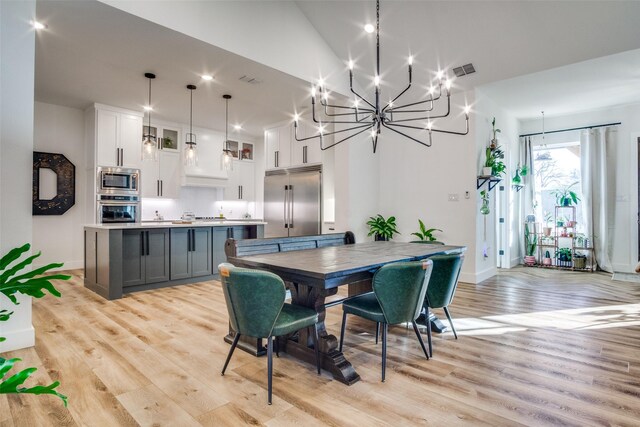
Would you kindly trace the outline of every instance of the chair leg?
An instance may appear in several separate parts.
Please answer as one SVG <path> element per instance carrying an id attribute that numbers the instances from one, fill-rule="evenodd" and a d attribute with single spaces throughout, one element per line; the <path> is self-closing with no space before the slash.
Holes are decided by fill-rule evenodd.
<path id="1" fill-rule="evenodd" d="M 279 358 L 279 341 L 278 337 L 274 337 L 274 351 L 276 355 L 277 358 Z"/>
<path id="2" fill-rule="evenodd" d="M 272 403 L 272 367 L 273 363 L 272 359 L 273 353 L 273 342 L 272 337 L 268 337 L 267 342 L 268 367 L 268 404 L 271 405 Z"/>
<path id="3" fill-rule="evenodd" d="M 236 332 L 236 334 L 223 367 L 221 374 L 223 377 L 229 363 L 233 353 L 236 347 L 239 340 L 241 334 Z"/>
<path id="4" fill-rule="evenodd" d="M 343 346 L 343 342 L 345 333 L 346 325 L 346 319 L 347 313 L 343 311 L 343 315 L 342 319 L 341 330 L 339 346 L 339 352 L 342 352 Z"/>
<path id="5" fill-rule="evenodd" d="M 385 382 L 386 363 L 386 359 L 387 339 L 388 325 L 387 323 L 383 323 L 382 328 L 382 382 Z"/>
<path id="6" fill-rule="evenodd" d="M 447 307 L 443 307 L 445 313 L 447 317 L 453 332 L 455 339 L 458 339 L 457 334 L 451 318 L 450 313 Z"/>
<path id="7" fill-rule="evenodd" d="M 376 322 L 375 340 L 375 342 L 376 346 L 377 345 L 379 341 L 380 323 L 378 322 Z"/>
<path id="8" fill-rule="evenodd" d="M 322 374 L 321 373 L 321 362 L 319 348 L 319 347 L 318 324 L 315 324 L 314 327 L 313 342 L 314 340 L 314 348 L 316 360 L 317 370 L 318 375 Z"/>
<path id="9" fill-rule="evenodd" d="M 425 314 L 427 329 L 428 346 L 429 352 L 429 356 L 432 357 L 432 345 L 431 326 L 431 322 L 429 318 L 430 316 L 429 308 L 427 305 L 426 309 Z"/>
<path id="10" fill-rule="evenodd" d="M 429 355 L 424 343 L 424 342 L 418 328 L 416 322 L 414 321 L 416 320 L 412 321 L 413 328 L 419 341 L 421 347 L 425 355 L 427 360 L 429 360 Z"/>

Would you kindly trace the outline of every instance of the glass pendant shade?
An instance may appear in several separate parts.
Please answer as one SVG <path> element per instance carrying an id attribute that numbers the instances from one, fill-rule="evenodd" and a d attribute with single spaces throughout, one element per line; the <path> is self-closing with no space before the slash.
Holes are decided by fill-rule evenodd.
<path id="1" fill-rule="evenodd" d="M 230 150 L 226 149 L 223 149 L 220 158 L 220 166 L 222 170 L 227 171 L 233 171 L 233 157 Z"/>
<path id="2" fill-rule="evenodd" d="M 185 142 L 185 147 L 183 155 L 184 165 L 187 166 L 198 166 L 198 158 L 196 144 L 193 140 Z"/>
<path id="3" fill-rule="evenodd" d="M 190 93 L 190 132 L 186 136 L 185 147 L 183 155 L 183 161 L 185 166 L 198 166 L 198 160 L 196 144 L 196 136 L 193 132 L 192 124 L 193 108 L 193 92 L 196 88 L 196 86 L 191 84 L 186 86 Z"/>
<path id="4" fill-rule="evenodd" d="M 228 132 L 228 105 L 229 99 L 232 99 L 231 95 L 226 94 L 222 96 L 225 100 L 226 105 L 225 108 L 225 137 L 223 149 L 220 158 L 220 166 L 223 171 L 233 171 L 233 156 L 230 149 L 229 145 Z"/>
<path id="5" fill-rule="evenodd" d="M 151 82 L 156 76 L 152 73 L 145 73 L 144 75 L 149 81 L 148 100 L 148 104 L 149 110 L 148 112 L 147 133 L 143 135 L 142 152 L 142 161 L 158 161 L 158 153 L 157 138 L 151 132 L 151 109 L 150 111 L 151 103 Z"/>
<path id="6" fill-rule="evenodd" d="M 145 135 L 143 140 L 142 149 L 142 161 L 157 161 L 157 151 L 158 153 L 156 139 L 153 135 Z"/>

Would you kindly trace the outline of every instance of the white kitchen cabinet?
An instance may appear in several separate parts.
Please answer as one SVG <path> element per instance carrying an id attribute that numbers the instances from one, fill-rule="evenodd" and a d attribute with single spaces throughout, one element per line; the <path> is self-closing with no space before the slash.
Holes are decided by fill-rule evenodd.
<path id="1" fill-rule="evenodd" d="M 95 106 L 95 144 L 96 162 L 98 166 L 104 166 L 137 168 L 141 167 L 142 139 L 142 113 L 132 112 L 115 108 L 111 109 L 105 106 Z"/>
<path id="2" fill-rule="evenodd" d="M 279 147 L 279 128 L 271 129 L 265 132 L 265 147 L 266 169 L 273 169 L 277 167 L 277 154 Z"/>
<path id="3" fill-rule="evenodd" d="M 322 159 L 320 144 L 320 140 L 316 138 L 304 141 L 296 141 L 294 132 L 291 143 L 291 166 L 297 166 L 317 163 L 321 163 Z M 316 129 L 306 122 L 300 122 L 298 125 L 297 137 L 301 139 L 316 135 L 317 133 Z"/>
<path id="4" fill-rule="evenodd" d="M 158 162 L 146 161 L 142 163 L 141 174 L 141 187 L 142 197 L 157 197 L 174 199 L 179 197 L 180 155 L 176 150 L 160 150 L 158 154 Z"/>
<path id="5" fill-rule="evenodd" d="M 240 200 L 245 201 L 255 201 L 255 164 L 252 162 L 234 160 L 233 169 L 229 174 L 229 179 L 227 185 L 224 189 L 224 200 L 229 201 L 236 201 Z"/>

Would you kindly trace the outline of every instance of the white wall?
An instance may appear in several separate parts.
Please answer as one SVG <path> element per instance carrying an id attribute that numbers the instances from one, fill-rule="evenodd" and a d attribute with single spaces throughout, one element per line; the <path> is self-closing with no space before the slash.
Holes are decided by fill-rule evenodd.
<path id="1" fill-rule="evenodd" d="M 33 216 L 33 250 L 42 252 L 41 256 L 33 266 L 39 266 L 54 262 L 64 262 L 64 269 L 83 268 L 83 259 L 84 255 L 82 226 L 84 222 L 85 172 L 84 114 L 82 110 L 50 104 L 36 102 L 34 114 L 34 150 L 52 153 L 61 153 L 76 166 L 76 184 L 75 205 L 62 215 L 45 215 Z"/>
<path id="2" fill-rule="evenodd" d="M 520 211 L 521 199 L 525 193 L 515 191 L 511 186 L 511 179 L 515 173 L 521 153 L 519 138 L 519 124 L 517 119 L 492 99 L 489 91 L 479 88 L 476 92 L 476 98 L 474 106 L 476 130 L 477 170 L 480 171 L 486 159 L 485 151 L 492 138 L 492 119 L 496 119 L 496 127 L 502 131 L 497 134 L 498 144 L 505 153 L 505 162 L 507 168 L 502 180 L 490 193 L 491 201 L 490 205 L 491 213 L 486 216 L 479 214 L 481 202 L 478 198 L 476 220 L 478 250 L 476 256 L 476 274 L 483 280 L 496 274 L 498 261 L 496 254 L 497 250 L 504 250 L 501 267 L 510 268 L 522 262 L 519 241 L 519 237 L 522 232 L 520 224 L 522 220 L 522 215 Z M 486 244 L 488 257 L 484 257 L 484 248 Z M 481 190 L 487 188 L 486 184 L 482 189 L 476 190 L 478 197 Z M 504 218 L 504 224 L 497 222 L 500 217 Z M 485 237 L 485 219 L 486 221 L 486 240 Z"/>
<path id="3" fill-rule="evenodd" d="M 468 246 L 461 278 L 465 282 L 476 283 L 476 216 L 479 209 L 475 184 L 477 172 L 475 114 L 471 114 L 469 135 L 461 136 L 433 133 L 433 146 L 428 148 L 401 136 L 385 132 L 379 143 L 379 166 L 380 171 L 378 196 L 381 215 L 386 216 L 396 215 L 400 235 L 393 239 L 399 241 L 409 241 L 418 239 L 410 234 L 419 230 L 418 219 L 422 219 L 426 227 L 442 229 L 442 233 L 436 232 L 435 237 L 448 244 Z M 474 104 L 474 94 L 470 92 L 452 95 L 452 110 L 450 118 L 437 121 L 434 126 L 464 132 L 465 124 L 458 105 Z M 458 194 L 459 202 L 448 201 L 449 194 Z M 464 198 L 467 191 L 470 198 Z"/>
<path id="4" fill-rule="evenodd" d="M 33 149 L 35 33 L 30 24 L 35 15 L 35 1 L 0 1 L 0 198 L 0 253 L 4 254 L 13 248 L 31 241 L 32 236 L 31 201 Z M 0 295 L 0 310 L 5 309 L 14 312 L 9 321 L 0 323 L 1 334 L 8 339 L 0 344 L 0 352 L 33 346 L 35 342 L 35 335 L 31 320 L 31 298 L 18 294 L 19 305 L 14 305 L 4 295 Z"/>
<path id="5" fill-rule="evenodd" d="M 550 117 L 548 111 L 545 120 L 545 127 L 546 131 L 571 128 L 616 122 L 623 122 L 618 128 L 617 139 L 611 144 L 616 160 L 616 194 L 613 220 L 610 224 L 609 229 L 613 236 L 612 261 L 612 266 L 615 272 L 632 272 L 638 260 L 638 231 L 637 216 L 638 212 L 637 157 L 637 138 L 640 134 L 640 104 L 635 104 L 582 113 L 555 117 Z M 521 134 L 541 132 L 541 120 L 521 121 Z"/>

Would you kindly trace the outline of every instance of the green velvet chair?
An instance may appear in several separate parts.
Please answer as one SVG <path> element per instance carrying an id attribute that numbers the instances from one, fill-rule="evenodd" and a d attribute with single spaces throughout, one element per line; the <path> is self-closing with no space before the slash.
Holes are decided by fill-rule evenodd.
<path id="1" fill-rule="evenodd" d="M 236 334 L 220 375 L 224 375 L 226 369 L 237 345 L 240 336 L 244 335 L 257 338 L 267 338 L 268 388 L 268 405 L 272 404 L 272 375 L 273 337 L 288 335 L 304 328 L 313 328 L 313 336 L 316 359 L 317 374 L 321 373 L 317 328 L 318 316 L 316 311 L 310 308 L 285 303 L 286 292 L 284 283 L 281 278 L 270 272 L 239 268 L 227 263 L 223 263 L 218 266 L 227 308 L 231 325 Z"/>
<path id="2" fill-rule="evenodd" d="M 448 307 L 452 303 L 457 286 L 461 269 L 464 259 L 464 254 L 449 254 L 447 255 L 435 255 L 429 258 L 433 263 L 433 271 L 430 278 L 424 302 L 425 317 L 427 325 L 428 334 L 429 354 L 432 355 L 431 331 L 429 319 L 429 310 L 436 308 L 443 308 L 453 332 L 455 339 L 457 339 L 457 335 Z"/>
<path id="3" fill-rule="evenodd" d="M 428 353 L 417 326 L 415 320 L 421 313 L 427 286 L 433 265 L 432 261 L 427 261 L 394 263 L 385 265 L 374 274 L 372 285 L 373 292 L 351 298 L 343 302 L 343 314 L 339 347 L 339 351 L 342 351 L 345 333 L 347 314 L 353 314 L 377 323 L 382 324 L 382 382 L 385 382 L 386 360 L 386 352 L 388 325 L 411 322 L 414 330 L 425 356 L 429 359 Z"/>

